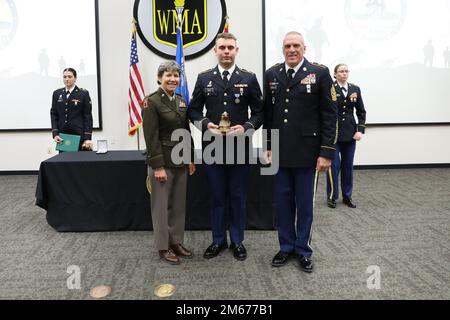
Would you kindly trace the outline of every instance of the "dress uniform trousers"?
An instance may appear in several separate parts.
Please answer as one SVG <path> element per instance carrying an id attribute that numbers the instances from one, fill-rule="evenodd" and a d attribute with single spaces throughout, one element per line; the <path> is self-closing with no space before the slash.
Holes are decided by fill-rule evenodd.
<path id="1" fill-rule="evenodd" d="M 206 165 L 205 168 L 210 186 L 209 190 L 212 194 L 211 201 L 211 217 L 213 240 L 214 243 L 220 245 L 228 242 L 226 232 L 228 222 L 229 222 L 230 237 L 231 243 L 240 244 L 244 239 L 244 234 L 246 219 L 246 203 L 248 187 L 248 181 L 250 169 L 249 165 L 227 165 L 214 164 L 210 165 Z M 225 212 L 228 208 L 230 221 L 225 221 Z"/>
<path id="2" fill-rule="evenodd" d="M 275 177 L 275 195 L 278 215 L 277 216 L 277 222 L 280 247 L 281 251 L 286 253 L 295 252 L 300 255 L 310 257 L 313 251 L 310 245 L 311 241 L 313 216 L 313 205 L 315 168 L 280 168 Z"/>
<path id="3" fill-rule="evenodd" d="M 343 198 L 352 199 L 353 183 L 353 170 L 354 158 L 356 147 L 356 140 L 352 141 L 344 142 L 338 142 L 336 146 L 336 151 L 334 160 L 332 161 L 332 165 L 327 176 L 327 193 L 328 199 L 332 199 L 336 201 L 339 197 L 339 174 L 341 174 L 341 185 Z"/>

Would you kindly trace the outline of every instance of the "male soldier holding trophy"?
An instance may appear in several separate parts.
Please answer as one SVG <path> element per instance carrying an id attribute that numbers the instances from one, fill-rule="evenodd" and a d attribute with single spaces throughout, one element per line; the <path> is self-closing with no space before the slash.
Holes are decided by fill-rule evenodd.
<path id="1" fill-rule="evenodd" d="M 246 219 L 246 201 L 249 172 L 248 158 L 243 164 L 236 161 L 236 157 L 226 157 L 223 150 L 233 150 L 238 158 L 247 152 L 245 145 L 236 144 L 236 140 L 245 135 L 248 130 L 256 130 L 262 125 L 264 117 L 263 110 L 262 93 L 255 74 L 239 68 L 235 64 L 235 58 L 239 50 L 236 41 L 236 37 L 230 33 L 222 33 L 217 36 L 214 51 L 219 64 L 214 68 L 199 74 L 197 80 L 188 112 L 189 119 L 195 123 L 204 134 L 212 136 L 212 140 L 222 140 L 228 148 L 220 148 L 216 151 L 213 163 L 206 163 L 205 168 L 209 183 L 211 195 L 211 218 L 213 240 L 211 245 L 205 251 L 204 258 L 208 259 L 216 257 L 219 253 L 228 247 L 225 213 L 227 206 L 229 213 L 228 217 L 231 247 L 234 257 L 238 260 L 245 260 L 247 256 L 246 249 L 243 244 Z M 248 108 L 250 107 L 251 115 L 249 118 Z M 205 106 L 206 116 L 202 115 Z M 204 149 L 208 144 L 204 142 Z"/>

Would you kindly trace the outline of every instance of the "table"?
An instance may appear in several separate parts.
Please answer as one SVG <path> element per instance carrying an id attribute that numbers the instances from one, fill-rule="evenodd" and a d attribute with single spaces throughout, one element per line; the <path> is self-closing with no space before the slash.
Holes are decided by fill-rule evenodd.
<path id="1" fill-rule="evenodd" d="M 46 217 L 49 224 L 56 230 L 62 232 L 81 232 L 133 230 L 152 230 L 150 206 L 150 198 L 146 186 L 147 168 L 145 164 L 145 158 L 141 151 L 110 151 L 105 154 L 97 154 L 93 152 L 82 151 L 61 153 L 41 163 L 36 190 L 36 204 L 47 211 Z M 247 208 L 247 229 L 262 230 L 273 230 L 275 225 L 274 216 L 274 203 L 272 189 L 272 177 L 259 175 L 259 167 L 255 166 L 251 168 L 250 187 Z M 197 165 L 197 172 L 188 181 L 186 224 L 186 230 L 210 230 L 209 196 L 207 179 L 202 165 Z"/>

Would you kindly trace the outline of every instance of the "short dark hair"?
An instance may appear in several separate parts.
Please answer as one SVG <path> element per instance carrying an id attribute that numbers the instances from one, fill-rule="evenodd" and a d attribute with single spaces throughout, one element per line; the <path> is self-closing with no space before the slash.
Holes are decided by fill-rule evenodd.
<path id="1" fill-rule="evenodd" d="M 75 76 L 73 77 L 77 78 L 77 73 L 75 69 L 71 68 L 66 68 L 63 70 L 63 74 L 65 72 L 70 72 Z"/>
<path id="2" fill-rule="evenodd" d="M 177 75 L 181 75 L 181 68 L 179 64 L 175 61 L 174 60 L 170 60 L 160 64 L 158 68 L 157 75 L 158 79 L 161 78 L 165 72 L 175 72 L 179 74 Z M 157 82 L 160 86 L 161 82 L 158 80 Z"/>
<path id="3" fill-rule="evenodd" d="M 231 39 L 235 41 L 237 41 L 236 35 L 235 37 L 232 33 L 219 33 L 216 37 L 215 43 L 217 44 L 217 41 L 220 39 Z"/>

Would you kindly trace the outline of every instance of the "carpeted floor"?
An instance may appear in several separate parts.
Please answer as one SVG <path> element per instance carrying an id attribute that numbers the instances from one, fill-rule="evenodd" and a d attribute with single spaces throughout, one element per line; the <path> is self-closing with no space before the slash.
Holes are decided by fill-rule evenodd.
<path id="1" fill-rule="evenodd" d="M 196 255 L 193 260 L 184 260 L 180 266 L 170 266 L 159 261 L 153 245 L 153 232 L 57 233 L 46 223 L 45 211 L 33 205 L 37 176 L 0 176 L 0 299 L 90 299 L 89 290 L 96 285 L 107 284 L 114 288 L 108 299 L 159 299 L 153 293 L 155 286 L 165 283 L 175 284 L 178 290 L 170 299 L 285 299 L 292 300 L 319 299 L 450 299 L 450 169 L 396 170 L 356 171 L 354 199 L 359 208 L 352 210 L 339 203 L 335 211 L 326 207 L 323 180 L 320 184 L 316 204 L 313 239 L 315 270 L 311 275 L 301 272 L 294 259 L 284 268 L 271 268 L 270 261 L 279 248 L 276 231 L 247 231 L 245 243 L 249 256 L 245 262 L 236 261 L 229 250 L 212 260 L 202 259 L 203 250 L 211 243 L 210 231 L 186 232 L 186 244 Z M 81 288 L 69 290 L 67 268 L 74 265 L 81 269 Z M 381 289 L 368 289 L 367 280 L 372 275 L 366 272 L 369 266 L 378 266 L 381 271 Z"/>

